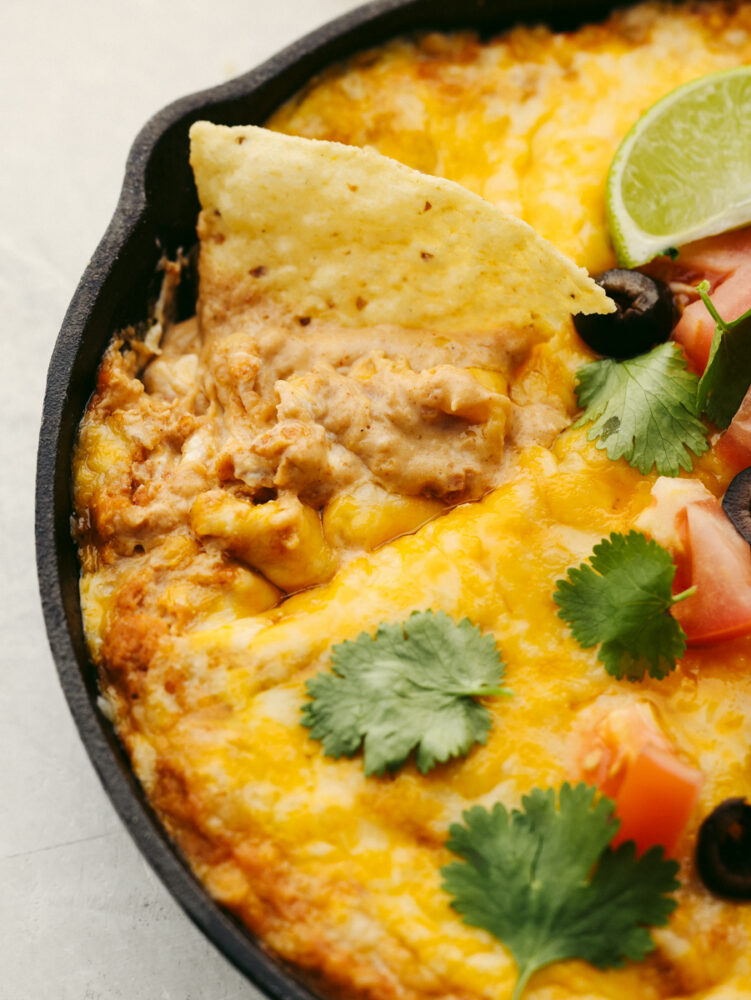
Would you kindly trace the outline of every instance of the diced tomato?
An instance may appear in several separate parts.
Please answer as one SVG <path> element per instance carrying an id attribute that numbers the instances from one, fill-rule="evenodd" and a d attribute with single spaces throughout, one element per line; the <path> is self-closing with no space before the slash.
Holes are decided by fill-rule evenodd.
<path id="1" fill-rule="evenodd" d="M 648 745 L 642 749 L 628 769 L 615 800 L 617 816 L 622 823 L 612 842 L 614 847 L 628 840 L 634 840 L 639 854 L 657 844 L 662 845 L 668 855 L 673 853 L 695 807 L 703 781 L 702 773 L 680 761 L 673 753 Z"/>
<path id="2" fill-rule="evenodd" d="M 601 792 L 614 800 L 616 815 L 622 823 L 612 843 L 614 847 L 627 840 L 635 840 L 639 854 L 655 845 L 662 845 L 667 853 L 673 852 L 690 817 L 704 779 L 702 772 L 682 762 L 657 722 L 648 703 L 631 703 L 611 710 L 580 734 L 579 773 L 584 780 L 597 785 Z"/>
<path id="3" fill-rule="evenodd" d="M 751 633 L 751 548 L 737 532 L 717 501 L 713 499 L 689 503 L 678 519 L 686 540 L 684 561 L 677 559 L 676 588 L 696 586 L 696 593 L 673 607 L 672 612 L 683 628 L 691 645 L 701 645 Z"/>
<path id="4" fill-rule="evenodd" d="M 647 272 L 668 282 L 683 284 L 689 290 L 704 280 L 709 281 L 712 300 L 723 319 L 732 321 L 751 309 L 751 227 L 721 234 L 681 247 L 677 260 L 671 261 L 666 257 L 658 258 L 646 267 Z M 686 307 L 672 334 L 673 339 L 682 346 L 694 370 L 700 373 L 706 368 L 716 324 L 698 295 Z M 721 458 L 738 471 L 751 465 L 751 394 L 750 390 L 728 429 L 720 438 L 714 448 Z M 688 291 L 692 298 L 696 294 Z"/>
<path id="5" fill-rule="evenodd" d="M 751 466 L 751 390 L 748 391 L 742 402 L 726 433 L 722 435 L 716 446 L 716 450 L 724 460 L 739 471 Z"/>
<path id="6" fill-rule="evenodd" d="M 751 228 L 721 234 L 681 248 L 674 274 L 689 276 L 693 285 L 706 278 L 710 283 L 712 300 L 723 319 L 728 321 L 736 319 L 751 307 Z M 697 299 L 686 307 L 672 337 L 681 344 L 695 369 L 701 373 L 706 366 L 716 324 L 701 300 Z"/>
<path id="7" fill-rule="evenodd" d="M 686 546 L 686 534 L 685 529 L 681 532 L 678 526 L 678 516 L 690 503 L 714 499 L 713 495 L 700 480 L 661 476 L 657 478 L 651 489 L 651 502 L 635 519 L 633 526 L 636 530 L 645 533 L 663 547 L 669 550 L 675 559 L 677 554 L 682 553 Z"/>
<path id="8" fill-rule="evenodd" d="M 751 465 L 751 448 L 742 443 L 732 432 L 732 423 L 731 428 L 721 436 L 714 447 L 716 453 L 736 474 Z"/>
<path id="9" fill-rule="evenodd" d="M 726 276 L 733 272 L 751 256 L 751 226 L 719 234 L 690 243 L 680 248 L 679 255 L 673 265 L 675 269 L 694 278 L 698 275 L 707 275 L 711 281 L 712 274 Z"/>
<path id="10" fill-rule="evenodd" d="M 606 795 L 614 798 L 618 791 L 627 771 L 644 746 L 653 745 L 666 750 L 670 750 L 670 745 L 657 723 L 649 704 L 633 703 L 611 709 L 593 725 L 588 725 L 578 733 L 579 745 L 577 755 L 580 774 L 589 783 L 593 783 Z"/>

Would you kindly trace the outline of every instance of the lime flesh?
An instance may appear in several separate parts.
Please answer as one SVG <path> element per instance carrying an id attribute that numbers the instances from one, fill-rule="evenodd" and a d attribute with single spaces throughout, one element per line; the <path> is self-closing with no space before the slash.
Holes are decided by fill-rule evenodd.
<path id="1" fill-rule="evenodd" d="M 642 264 L 663 252 L 700 238 L 743 226 L 751 221 L 751 65 L 710 74 L 680 86 L 658 101 L 638 120 L 622 142 L 611 165 L 607 182 L 607 222 L 619 265 L 632 267 Z"/>

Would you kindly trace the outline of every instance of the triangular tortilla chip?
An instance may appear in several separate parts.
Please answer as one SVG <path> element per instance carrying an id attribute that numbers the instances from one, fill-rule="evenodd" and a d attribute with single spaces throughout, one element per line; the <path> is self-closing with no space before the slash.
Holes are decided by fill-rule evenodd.
<path id="1" fill-rule="evenodd" d="M 335 143 L 292 137 L 252 126 L 231 128 L 198 121 L 191 129 L 191 159 L 202 207 L 199 225 L 201 241 L 201 317 L 207 334 L 249 307 L 275 318 L 292 317 L 304 323 L 319 319 L 349 327 L 388 324 L 451 333 L 493 330 L 525 331 L 526 344 L 551 337 L 573 313 L 612 312 L 612 303 L 588 275 L 525 224 L 453 182 L 422 174 L 376 152 Z"/>

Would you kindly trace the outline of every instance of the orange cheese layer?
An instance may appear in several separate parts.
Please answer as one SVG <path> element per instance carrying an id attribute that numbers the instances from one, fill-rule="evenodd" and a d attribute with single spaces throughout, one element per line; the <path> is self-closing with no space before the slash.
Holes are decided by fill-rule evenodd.
<path id="1" fill-rule="evenodd" d="M 751 5 L 729 3 L 688 3 L 678 5 L 642 4 L 615 14 L 610 20 L 570 33 L 554 33 L 545 27 L 521 28 L 483 44 L 473 32 L 448 36 L 428 34 L 415 41 L 398 40 L 327 71 L 272 117 L 269 126 L 292 134 L 370 146 L 417 169 L 457 181 L 507 211 L 524 219 L 558 248 L 593 273 L 613 265 L 605 224 L 604 185 L 610 162 L 619 143 L 636 119 L 664 94 L 684 82 L 707 72 L 751 62 Z"/>
<path id="2" fill-rule="evenodd" d="M 612 530 L 626 530 L 647 503 L 652 480 L 594 450 L 579 432 L 569 432 L 551 451 L 532 447 L 521 457 L 514 482 L 345 567 L 329 585 L 293 597 L 274 611 L 214 628 L 197 625 L 179 638 L 164 640 L 151 664 L 136 707 L 118 709 L 119 727 L 149 794 L 211 891 L 238 913 L 280 953 L 347 986 L 384 996 L 496 997 L 509 995 L 516 974 L 509 954 L 492 936 L 461 924 L 440 887 L 439 867 L 450 859 L 444 845 L 448 826 L 472 803 L 516 803 L 533 785 L 558 785 L 574 773 L 574 730 L 583 714 L 635 700 L 650 706 L 681 757 L 707 774 L 699 805 L 678 848 L 684 886 L 668 929 L 654 931 L 658 952 L 644 963 L 602 973 L 581 962 L 541 971 L 528 990 L 531 998 L 586 996 L 608 998 L 680 996 L 746 996 L 751 989 L 751 910 L 711 898 L 697 880 L 691 855 L 698 821 L 716 802 L 730 795 L 751 795 L 748 724 L 751 713 L 751 640 L 691 652 L 668 679 L 631 684 L 608 677 L 593 652 L 580 649 L 557 616 L 551 592 L 566 568 L 586 558 L 595 543 Z M 494 723 L 487 745 L 422 777 L 410 766 L 395 777 L 365 779 L 360 759 L 331 761 L 300 724 L 305 679 L 326 666 L 330 644 L 427 607 L 472 620 L 498 639 L 513 699 L 488 700 Z M 707 469 L 706 480 L 718 488 L 720 483 Z"/>
<path id="3" fill-rule="evenodd" d="M 118 547 L 118 517 L 137 531 L 134 510 L 121 499 L 131 487 L 133 428 L 127 408 L 91 416 L 83 430 L 74 472 L 83 546 L 82 602 L 89 645 L 102 671 L 103 701 L 159 814 L 206 885 L 274 950 L 353 1000 L 508 1000 L 517 972 L 507 950 L 487 933 L 463 925 L 439 885 L 448 825 L 473 803 L 517 805 L 526 790 L 575 778 L 575 729 L 601 710 L 636 703 L 649 707 L 681 759 L 706 774 L 698 806 L 677 849 L 682 885 L 670 924 L 653 932 L 658 949 L 645 963 L 603 972 L 581 962 L 560 963 L 535 975 L 524 995 L 531 1000 L 737 999 L 751 997 L 751 908 L 716 900 L 698 881 L 692 857 L 698 822 L 723 797 L 751 795 L 751 639 L 692 650 L 665 681 L 618 682 L 573 641 L 551 598 L 556 581 L 610 531 L 627 531 L 648 502 L 653 481 L 620 462 L 612 463 L 577 431 L 566 431 L 551 448 L 523 448 L 506 485 L 342 566 L 332 580 L 274 606 L 278 592 L 266 579 L 198 539 L 177 506 L 164 504 L 165 537 L 150 551 Z M 483 45 L 471 34 L 396 42 L 330 70 L 274 116 L 272 127 L 297 134 L 369 145 L 418 169 L 452 178 L 523 218 L 591 272 L 613 263 L 604 225 L 604 175 L 617 144 L 638 115 L 673 86 L 708 71 L 751 61 L 751 5 L 702 4 L 677 7 L 642 6 L 571 35 L 521 28 Z M 364 778 L 360 759 L 331 761 L 300 724 L 305 680 L 327 666 L 330 645 L 427 607 L 468 618 L 498 639 L 513 699 L 487 699 L 494 723 L 487 745 L 422 777 L 409 765 L 394 777 Z M 573 373 L 585 355 L 572 332 L 539 349 L 526 376 L 530 395 L 553 394 L 573 413 Z M 423 520 L 367 499 L 328 515 L 331 536 L 356 523 L 360 547 L 368 549 Z M 723 492 L 729 473 L 711 452 L 697 464 L 695 473 L 716 496 Z M 187 510 L 190 477 L 201 472 L 199 454 L 184 475 Z M 123 408 L 135 390 L 122 379 Z M 163 413 L 154 411 L 152 431 L 158 436 Z"/>

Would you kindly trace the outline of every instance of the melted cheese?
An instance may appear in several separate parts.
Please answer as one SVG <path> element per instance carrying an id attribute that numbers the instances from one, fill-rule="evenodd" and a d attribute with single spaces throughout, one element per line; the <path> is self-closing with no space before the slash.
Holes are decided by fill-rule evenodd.
<path id="1" fill-rule="evenodd" d="M 344 550 L 367 552 L 343 564 L 331 580 L 275 605 L 277 590 L 214 543 L 232 513 L 207 507 L 205 470 L 214 446 L 200 407 L 193 427 L 169 425 L 182 450 L 162 438 L 172 396 L 190 391 L 200 399 L 193 342 L 187 338 L 183 362 L 166 351 L 143 392 L 134 372 L 104 365 L 105 398 L 120 400 L 116 410 L 92 409 L 82 430 L 74 473 L 84 561 L 82 602 L 89 641 L 116 726 L 152 802 L 205 885 L 276 952 L 338 987 L 346 996 L 387 1000 L 500 1000 L 510 995 L 517 972 L 506 948 L 487 933 L 462 924 L 439 885 L 448 826 L 472 803 L 517 805 L 526 790 L 576 777 L 576 727 L 605 705 L 637 703 L 656 720 L 681 757 L 706 773 L 699 804 L 678 847 L 682 884 L 669 926 L 653 932 L 658 950 L 643 963 L 601 972 L 582 962 L 560 963 L 536 974 L 524 995 L 531 1000 L 654 1000 L 667 997 L 737 1000 L 751 996 L 751 909 L 712 898 L 699 882 L 691 859 L 698 822 L 720 799 L 751 794 L 751 639 L 691 650 L 668 678 L 629 684 L 606 675 L 593 650 L 581 650 L 557 616 L 552 594 L 556 581 L 610 531 L 627 531 L 648 510 L 654 478 L 609 460 L 578 431 L 566 430 L 549 449 L 519 428 L 505 483 L 479 501 L 450 510 L 421 498 L 384 498 L 373 485 L 343 495 L 324 511 L 323 532 Z M 471 34 L 397 41 L 328 71 L 273 117 L 272 126 L 292 133 L 371 146 L 416 168 L 454 179 L 525 219 L 583 266 L 595 271 L 613 262 L 603 222 L 603 179 L 617 143 L 639 113 L 671 87 L 703 72 L 751 60 L 751 6 L 704 5 L 667 8 L 649 4 L 569 35 L 522 27 L 484 45 Z M 455 618 L 466 616 L 499 641 L 513 698 L 488 701 L 494 724 L 487 744 L 423 777 L 410 764 L 393 777 L 365 779 L 360 759 L 332 761 L 299 723 L 306 679 L 327 666 L 330 645 L 423 608 L 442 609 Z M 573 373 L 585 354 L 570 331 L 532 351 L 509 394 L 515 402 L 552 400 L 550 421 L 574 414 Z M 161 533 L 159 546 L 140 554 L 137 534 L 150 528 L 123 500 L 133 462 L 146 473 L 133 435 L 163 463 L 179 452 L 172 504 L 146 508 Z M 730 473 L 712 451 L 697 462 L 694 478 L 720 496 Z M 467 358 L 464 365 L 505 395 L 508 386 Z"/>
<path id="2" fill-rule="evenodd" d="M 751 9 L 747 4 L 697 3 L 674 6 L 645 4 L 617 13 L 602 25 L 591 25 L 572 33 L 554 33 L 545 28 L 518 28 L 483 45 L 474 34 L 426 35 L 414 42 L 401 39 L 329 70 L 271 118 L 269 126 L 294 134 L 372 147 L 422 171 L 452 179 L 526 221 L 567 255 L 594 273 L 612 265 L 613 258 L 605 227 L 603 186 L 616 146 L 639 115 L 675 86 L 708 72 L 751 62 Z"/>
<path id="3" fill-rule="evenodd" d="M 580 962 L 547 970 L 536 976 L 528 996 L 659 997 L 670 982 L 673 996 L 687 996 L 723 983 L 717 997 L 744 996 L 751 987 L 747 956 L 751 942 L 751 911 L 712 899 L 696 881 L 691 855 L 698 821 L 716 802 L 729 795 L 751 795 L 748 719 L 751 708 L 751 640 L 689 653 L 678 670 L 664 680 L 624 686 L 607 675 L 592 650 L 581 650 L 558 619 L 552 595 L 556 579 L 590 554 L 592 546 L 611 530 L 627 530 L 649 502 L 652 480 L 606 458 L 571 431 L 550 451 L 535 447 L 522 455 L 513 481 L 476 504 L 462 507 L 342 570 L 328 586 L 296 596 L 254 623 L 261 626 L 247 642 L 244 621 L 220 630 L 196 631 L 178 652 L 185 663 L 206 654 L 213 668 L 195 673 L 181 686 L 179 715 L 165 732 L 163 693 L 158 664 L 138 714 L 138 729 L 160 746 L 160 766 L 183 776 L 196 803 L 173 831 L 190 844 L 186 828 L 198 828 L 228 854 L 220 871 L 233 870 L 229 891 L 215 883 L 216 858 L 194 850 L 190 857 L 213 891 L 287 956 L 318 968 L 359 988 L 383 965 L 407 993 L 381 982 L 378 995 L 498 996 L 511 989 L 515 968 L 502 944 L 457 920 L 440 888 L 440 867 L 451 859 L 443 844 L 448 826 L 471 804 L 516 803 L 533 785 L 558 785 L 575 773 L 573 753 L 577 719 L 617 693 L 650 706 L 681 757 L 705 770 L 701 800 L 678 851 L 685 879 L 678 910 L 667 931 L 656 931 L 657 953 L 641 965 L 602 973 Z M 361 760 L 328 760 L 299 723 L 305 680 L 324 666 L 329 645 L 427 607 L 443 609 L 457 620 L 466 615 L 497 638 L 515 697 L 489 702 L 494 724 L 488 744 L 422 777 L 410 765 L 393 778 L 364 778 Z"/>

